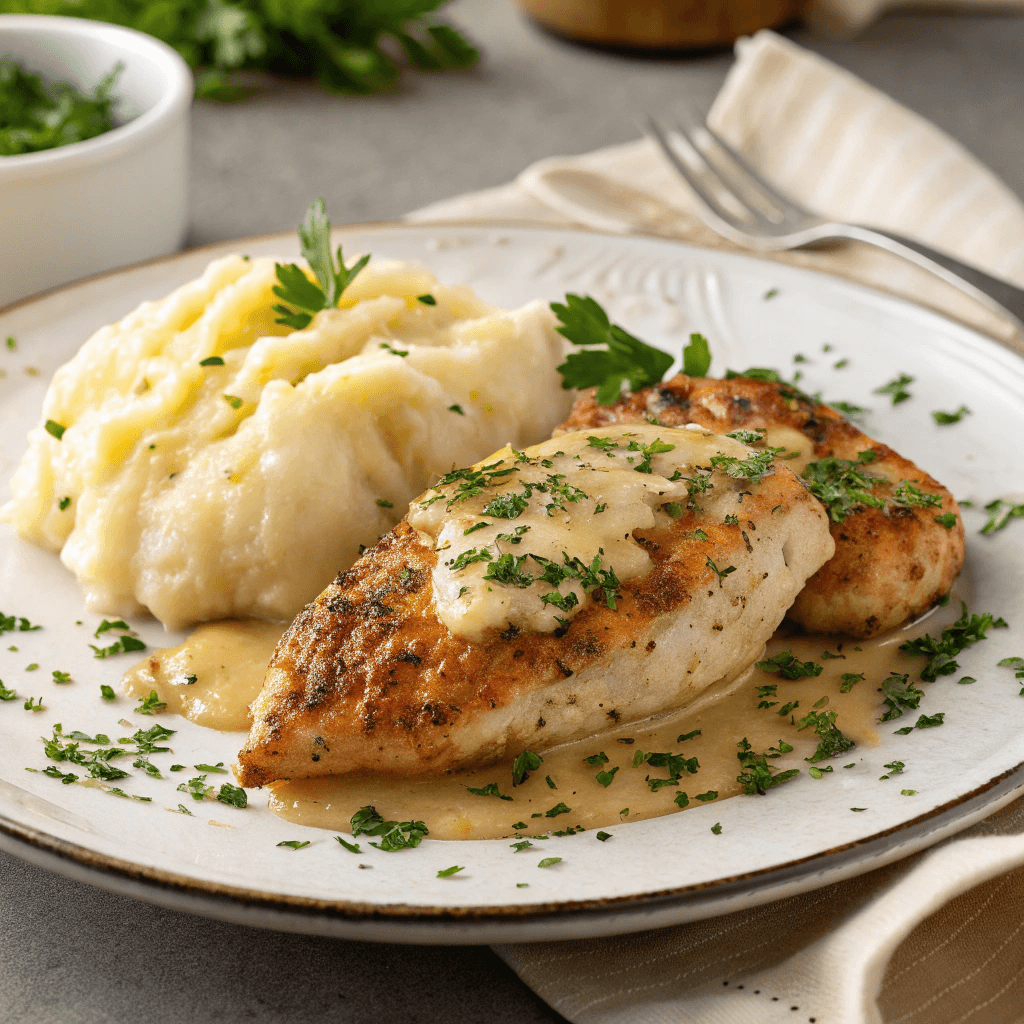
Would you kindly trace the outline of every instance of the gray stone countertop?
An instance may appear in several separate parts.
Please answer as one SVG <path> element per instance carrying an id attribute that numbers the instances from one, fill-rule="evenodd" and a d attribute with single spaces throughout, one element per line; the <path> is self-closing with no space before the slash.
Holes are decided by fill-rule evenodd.
<path id="1" fill-rule="evenodd" d="M 486 56 L 477 69 L 456 75 L 409 76 L 395 94 L 368 98 L 333 97 L 304 82 L 272 81 L 241 105 L 197 104 L 195 111 L 190 245 L 293 228 L 311 199 L 323 195 L 334 222 L 393 219 L 421 205 L 469 190 L 504 183 L 535 158 L 578 152 L 634 138 L 633 114 L 664 107 L 683 94 L 699 108 L 708 108 L 732 60 L 726 51 L 674 58 L 645 59 L 574 47 L 532 28 L 503 0 L 457 0 L 448 12 L 480 44 Z M 44 872 L 0 854 L 0 1020 L 7 1024 L 205 1024 L 216 1021 L 273 1024 L 377 1021 L 512 1024 L 560 1021 L 486 948 L 379 946 L 259 931 L 156 908 Z M 792 38 L 837 62 L 938 124 L 988 164 L 1016 193 L 1024 195 L 1024 18 L 908 14 L 887 17 L 854 42 L 823 41 L 796 29 Z"/>

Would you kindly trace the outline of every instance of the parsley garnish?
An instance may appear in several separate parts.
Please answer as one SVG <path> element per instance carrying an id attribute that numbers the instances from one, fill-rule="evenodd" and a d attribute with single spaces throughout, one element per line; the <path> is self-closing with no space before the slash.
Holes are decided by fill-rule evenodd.
<path id="1" fill-rule="evenodd" d="M 605 788 L 609 786 L 613 780 L 619 768 L 617 766 L 612 768 L 609 770 L 603 770 L 598 772 L 595 778 L 598 783 Z"/>
<path id="2" fill-rule="evenodd" d="M 23 705 L 24 709 L 30 711 L 40 711 L 45 710 L 41 697 L 37 698 L 28 698 Z"/>
<path id="3" fill-rule="evenodd" d="M 883 704 L 887 709 L 878 722 L 886 722 L 903 716 L 903 711 L 917 709 L 924 693 L 909 682 L 909 674 L 901 674 L 892 671 L 889 677 L 883 681 L 880 688 L 883 695 Z"/>
<path id="4" fill-rule="evenodd" d="M 364 806 L 352 816 L 351 821 L 353 838 L 363 834 L 380 837 L 381 843 L 369 844 L 386 852 L 396 852 L 403 849 L 417 847 L 429 832 L 427 826 L 421 821 L 385 821 L 372 806 Z"/>
<path id="5" fill-rule="evenodd" d="M 580 352 L 571 352 L 557 369 L 562 376 L 562 385 L 564 389 L 596 387 L 596 401 L 605 406 L 617 400 L 626 382 L 633 391 L 660 382 L 673 363 L 673 357 L 639 340 L 617 325 L 612 325 L 604 309 L 592 297 L 567 294 L 564 303 L 551 303 L 551 308 L 561 324 L 555 329 L 576 346 L 591 346 Z"/>
<path id="6" fill-rule="evenodd" d="M 220 788 L 216 798 L 220 802 L 239 809 L 244 809 L 247 805 L 247 797 L 245 790 L 230 783 L 223 783 Z"/>
<path id="7" fill-rule="evenodd" d="M 857 418 L 869 411 L 866 407 L 862 407 L 852 403 L 844 401 L 836 401 L 829 403 L 830 407 L 845 416 L 852 419 Z"/>
<path id="8" fill-rule="evenodd" d="M 95 658 L 104 659 L 110 656 L 125 653 L 141 651 L 146 650 L 146 645 L 143 641 L 131 636 L 126 635 L 121 637 L 111 646 L 104 648 L 100 648 L 94 645 L 88 645 L 93 649 Z"/>
<path id="9" fill-rule="evenodd" d="M 935 422 L 939 425 L 949 425 L 957 423 L 966 415 L 972 413 L 967 406 L 961 405 L 956 411 L 951 413 L 938 410 L 932 412 L 932 416 Z"/>
<path id="10" fill-rule="evenodd" d="M 595 838 L 603 843 L 614 836 L 609 833 L 602 831 L 598 831 Z"/>
<path id="11" fill-rule="evenodd" d="M 215 765 L 199 764 L 194 765 L 193 767 L 200 772 L 225 774 L 229 773 L 225 767 L 223 762 L 219 762 Z"/>
<path id="12" fill-rule="evenodd" d="M 893 762 L 887 763 L 883 766 L 888 770 L 887 774 L 881 776 L 879 780 L 885 780 L 889 778 L 894 774 L 902 774 L 906 766 L 904 762 L 895 759 Z"/>
<path id="13" fill-rule="evenodd" d="M 681 743 L 694 738 L 702 734 L 700 728 L 687 733 L 679 735 L 676 742 Z"/>
<path id="14" fill-rule="evenodd" d="M 0 612 L 0 634 L 7 632 L 19 631 L 23 632 L 40 630 L 41 626 L 31 624 L 27 618 L 14 616 L 7 616 Z"/>
<path id="15" fill-rule="evenodd" d="M 908 506 L 927 507 L 941 507 L 942 501 L 941 495 L 920 490 L 917 486 L 907 480 L 903 480 L 898 484 L 893 493 L 893 499 L 896 503 Z"/>
<path id="16" fill-rule="evenodd" d="M 543 758 L 534 752 L 527 750 L 516 756 L 512 765 L 512 782 L 513 788 L 525 782 L 529 777 L 529 773 L 538 769 L 543 762 Z"/>
<path id="17" fill-rule="evenodd" d="M 777 770 L 766 762 L 770 758 L 777 758 L 784 752 L 792 751 L 792 747 L 780 740 L 780 747 L 773 752 L 758 754 L 752 753 L 750 743 L 745 738 L 737 743 L 739 750 L 737 754 L 742 770 L 736 780 L 741 784 L 744 793 L 751 795 L 756 794 L 765 795 L 769 789 L 784 784 L 800 774 L 799 768 L 773 774 Z"/>
<path id="18" fill-rule="evenodd" d="M 101 684 L 100 689 L 102 699 L 109 701 L 116 700 L 116 695 L 112 687 L 106 684 Z"/>
<path id="19" fill-rule="evenodd" d="M 819 739 L 819 744 L 814 754 L 805 760 L 813 763 L 833 757 L 855 746 L 854 742 L 845 736 L 835 725 L 837 711 L 811 711 L 801 721 L 797 727 L 801 730 L 812 726 Z"/>
<path id="20" fill-rule="evenodd" d="M 222 396 L 233 410 L 237 410 L 241 408 L 245 401 L 240 397 L 227 394 Z"/>
<path id="21" fill-rule="evenodd" d="M 944 713 L 937 713 L 931 716 L 921 715 L 915 724 L 915 728 L 925 728 L 936 727 L 942 725 L 944 720 Z"/>
<path id="22" fill-rule="evenodd" d="M 980 531 L 983 535 L 989 535 L 1006 527 L 1011 519 L 1018 518 L 1024 518 L 1024 503 L 1016 504 L 1001 499 L 997 499 L 985 505 L 985 511 L 990 514 L 989 520 Z"/>
<path id="23" fill-rule="evenodd" d="M 335 836 L 336 840 L 347 850 L 352 853 L 357 854 L 361 853 L 360 845 L 358 844 L 350 843 L 341 836 Z"/>
<path id="24" fill-rule="evenodd" d="M 874 390 L 873 394 L 886 395 L 891 395 L 893 405 L 897 404 L 911 397 L 910 393 L 906 389 L 907 385 L 914 383 L 915 377 L 900 372 L 899 376 L 886 384 Z"/>
<path id="25" fill-rule="evenodd" d="M 68 496 L 64 496 L 66 497 L 61 498 L 58 504 L 60 511 L 65 511 L 71 504 L 71 498 Z"/>
<path id="26" fill-rule="evenodd" d="M 377 498 L 376 503 L 379 507 L 384 508 L 394 508 L 393 502 L 383 498 Z"/>
<path id="27" fill-rule="evenodd" d="M 585 763 L 592 767 L 599 767 L 607 763 L 609 759 L 603 751 L 598 754 L 583 758 Z"/>
<path id="28" fill-rule="evenodd" d="M 502 519 L 511 520 L 519 517 L 528 507 L 528 501 L 523 496 L 512 493 L 504 493 L 492 499 L 482 510 L 480 514 Z"/>
<path id="29" fill-rule="evenodd" d="M 674 794 L 674 801 L 678 807 L 683 808 L 687 807 L 689 804 L 689 798 L 686 792 L 681 791 Z"/>
<path id="30" fill-rule="evenodd" d="M 341 245 L 337 250 L 337 267 L 330 249 L 330 221 L 327 216 L 324 199 L 320 198 L 310 205 L 298 229 L 302 255 L 307 261 L 319 284 L 311 282 L 304 271 L 295 264 L 274 264 L 279 283 L 272 288 L 274 294 L 297 309 L 280 304 L 273 306 L 273 312 L 280 314 L 276 322 L 301 330 L 305 329 L 319 310 L 335 308 L 347 287 L 369 261 L 370 255 L 364 256 L 350 267 L 345 266 Z"/>
<path id="31" fill-rule="evenodd" d="M 773 461 L 775 457 L 782 449 L 770 449 L 762 451 L 751 453 L 742 461 L 736 457 L 720 455 L 713 456 L 710 460 L 712 466 L 733 479 L 748 479 L 752 481 L 756 481 L 774 473 Z"/>
<path id="32" fill-rule="evenodd" d="M 721 588 L 724 579 L 730 574 L 736 570 L 736 566 L 729 566 L 720 570 L 710 556 L 707 556 L 706 563 L 706 567 L 711 569 L 718 579 Z"/>
<path id="33" fill-rule="evenodd" d="M 437 302 L 436 298 L 428 293 L 417 296 L 417 301 L 425 305 L 432 306 L 436 306 Z"/>
<path id="34" fill-rule="evenodd" d="M 548 857 L 543 859 L 538 863 L 538 867 L 544 868 L 552 866 L 561 862 L 563 858 L 559 857 Z"/>
<path id="35" fill-rule="evenodd" d="M 763 661 L 757 662 L 756 666 L 759 670 L 771 673 L 777 673 L 784 678 L 793 680 L 798 678 L 817 677 L 823 670 L 823 666 L 810 661 L 803 662 L 798 660 L 791 651 L 783 651 L 771 658 Z"/>
<path id="36" fill-rule="evenodd" d="M 746 445 L 752 445 L 763 440 L 766 434 L 762 431 L 740 429 L 724 435 L 730 438 L 735 439 Z"/>
<path id="37" fill-rule="evenodd" d="M 208 798 L 212 798 L 214 794 L 214 787 L 206 785 L 206 775 L 200 775 L 177 785 L 177 791 L 185 793 L 191 796 L 195 801 L 199 802 Z"/>
<path id="38" fill-rule="evenodd" d="M 199 361 L 199 365 L 204 367 L 213 366 L 221 366 L 225 365 L 224 359 L 219 356 L 210 356 Z"/>
<path id="39" fill-rule="evenodd" d="M 306 847 L 310 845 L 310 841 L 304 841 L 293 840 L 289 841 L 278 842 L 277 847 L 286 847 L 296 851 Z"/>
<path id="40" fill-rule="evenodd" d="M 954 513 L 945 513 L 934 517 L 934 522 L 944 527 L 945 529 L 950 530 L 954 528 L 958 519 Z"/>
<path id="41" fill-rule="evenodd" d="M 711 790 L 704 793 L 695 795 L 695 799 L 704 802 L 708 802 L 718 798 L 718 791 Z"/>
<path id="42" fill-rule="evenodd" d="M 863 673 L 842 673 L 841 680 L 840 692 L 845 693 L 849 692 L 857 682 L 863 681 L 865 677 Z"/>
<path id="43" fill-rule="evenodd" d="M 921 673 L 921 680 L 933 682 L 941 675 L 953 674 L 959 666 L 953 657 L 980 640 L 987 639 L 987 629 L 1004 627 L 1008 624 L 1001 618 L 994 619 L 990 613 L 968 615 L 966 602 L 962 602 L 962 616 L 951 626 L 943 631 L 937 640 L 929 635 L 902 644 L 899 649 L 907 654 L 919 654 L 929 656 L 930 660 Z"/>
<path id="44" fill-rule="evenodd" d="M 8 702 L 17 699 L 17 693 L 15 689 L 8 689 L 0 679 L 0 701 Z"/>
<path id="45" fill-rule="evenodd" d="M 67 427 L 49 419 L 45 423 L 45 428 L 47 432 L 57 440 L 60 441 Z"/>
<path id="46" fill-rule="evenodd" d="M 652 473 L 651 459 L 652 455 L 666 453 L 675 449 L 674 445 L 662 441 L 657 437 L 650 445 L 645 446 L 634 440 L 629 442 L 628 450 L 641 453 L 642 457 L 639 463 L 634 467 L 634 471 L 648 474 Z"/>
<path id="47" fill-rule="evenodd" d="M 437 878 L 446 878 L 454 876 L 455 874 L 464 870 L 464 866 L 455 865 L 437 872 Z"/>
<path id="48" fill-rule="evenodd" d="M 460 405 L 456 403 L 448 407 L 448 410 L 453 412 L 459 415 L 465 415 L 464 411 Z"/>
<path id="49" fill-rule="evenodd" d="M 571 809 L 564 802 L 560 802 L 545 812 L 545 816 L 549 818 L 553 818 L 566 813 L 570 813 Z"/>
<path id="50" fill-rule="evenodd" d="M 492 782 L 481 788 L 466 787 L 468 792 L 480 796 L 493 796 L 502 800 L 511 801 L 512 797 L 500 793 L 497 783 Z"/>
<path id="51" fill-rule="evenodd" d="M 51 675 L 55 684 L 65 684 L 71 682 L 71 678 L 70 673 L 64 671 L 54 670 Z"/>
<path id="52" fill-rule="evenodd" d="M 166 702 L 161 701 L 156 690 L 151 690 L 148 696 L 139 699 L 139 706 L 135 709 L 137 714 L 150 715 L 164 710 L 167 706 Z"/>
<path id="53" fill-rule="evenodd" d="M 720 835 L 722 832 L 722 827 L 721 823 L 717 823 L 711 827 L 711 832 L 716 835 Z"/>
<path id="54" fill-rule="evenodd" d="M 880 478 L 873 477 L 862 472 L 863 463 L 874 460 L 866 457 L 868 452 L 861 452 L 857 462 L 829 456 L 822 460 L 808 464 L 804 469 L 802 475 L 810 492 L 825 506 L 832 521 L 842 523 L 848 515 L 859 506 L 884 507 L 884 501 L 869 491 L 884 481 Z"/>
<path id="55" fill-rule="evenodd" d="M 491 562 L 484 577 L 485 580 L 496 582 L 503 586 L 510 586 L 523 589 L 531 585 L 536 578 L 526 572 L 522 571 L 522 566 L 528 556 L 516 556 L 511 553 L 503 553 L 498 559 Z"/>
<path id="56" fill-rule="evenodd" d="M 688 376 L 701 378 L 706 376 L 711 363 L 711 355 L 707 339 L 698 333 L 691 333 L 689 343 L 683 350 L 683 373 Z"/>

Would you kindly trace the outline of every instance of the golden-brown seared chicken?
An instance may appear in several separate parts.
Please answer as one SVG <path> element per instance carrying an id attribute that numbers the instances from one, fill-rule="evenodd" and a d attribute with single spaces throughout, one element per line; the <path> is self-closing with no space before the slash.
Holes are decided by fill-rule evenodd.
<path id="1" fill-rule="evenodd" d="M 411 506 L 410 514 L 300 613 L 276 649 L 261 694 L 251 707 L 252 729 L 239 758 L 242 785 L 363 770 L 410 775 L 437 773 L 495 759 L 507 751 L 543 748 L 684 705 L 716 680 L 736 675 L 754 661 L 804 583 L 834 552 L 825 513 L 785 464 L 732 439 L 695 429 L 675 429 L 639 424 L 560 437 L 519 453 L 508 447 L 482 464 L 450 474 Z"/>
<path id="2" fill-rule="evenodd" d="M 892 449 L 870 438 L 831 408 L 814 402 L 788 385 L 741 377 L 725 380 L 676 376 L 667 382 L 629 394 L 610 406 L 597 405 L 592 392 L 583 392 L 566 421 L 553 434 L 615 424 L 637 423 L 654 418 L 667 425 L 695 424 L 723 434 L 743 429 L 766 432 L 763 444 L 786 448 L 781 458 L 799 455 L 787 463 L 804 476 L 829 508 L 836 553 L 808 582 L 789 611 L 789 619 L 811 632 L 842 633 L 863 639 L 880 634 L 923 612 L 947 594 L 963 563 L 964 539 L 957 503 L 942 485 Z M 859 486 L 852 472 L 869 479 L 867 487 Z M 860 491 L 863 501 L 850 497 Z"/>

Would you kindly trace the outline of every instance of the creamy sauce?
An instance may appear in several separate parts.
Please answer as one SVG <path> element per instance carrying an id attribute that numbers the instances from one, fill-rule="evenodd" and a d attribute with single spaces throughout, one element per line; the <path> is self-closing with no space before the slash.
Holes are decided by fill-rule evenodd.
<path id="1" fill-rule="evenodd" d="M 740 441 L 711 433 L 693 425 L 684 428 L 631 424 L 566 434 L 519 452 L 508 446 L 470 469 L 445 478 L 410 506 L 409 522 L 440 553 L 431 577 L 436 615 L 452 632 L 475 640 L 510 624 L 534 632 L 551 632 L 585 608 L 589 590 L 599 586 L 609 571 L 621 582 L 649 573 L 652 559 L 633 532 L 666 525 L 689 503 L 715 520 L 735 511 L 737 492 L 756 490 L 759 478 L 733 479 L 710 463 L 718 455 L 743 463 L 756 453 Z M 693 477 L 702 476 L 702 486 L 688 493 Z"/>
<path id="2" fill-rule="evenodd" d="M 837 712 L 836 726 L 857 746 L 818 767 L 842 771 L 842 766 L 862 760 L 879 743 L 880 683 L 893 671 L 917 673 L 924 659 L 899 653 L 899 645 L 926 632 L 937 633 L 959 617 L 958 585 L 949 604 L 884 637 L 866 642 L 789 634 L 784 626 L 768 643 L 766 658 L 788 649 L 800 660 L 823 665 L 821 676 L 789 680 L 753 667 L 733 681 L 713 686 L 687 709 L 540 752 L 544 763 L 520 786 L 512 788 L 511 760 L 434 779 L 355 775 L 273 783 L 268 806 L 277 814 L 296 823 L 348 833 L 353 812 L 372 804 L 386 819 L 426 821 L 433 839 L 489 839 L 519 835 L 535 837 L 572 828 L 598 829 L 680 811 L 675 794 L 686 792 L 690 807 L 700 805 L 696 795 L 716 792 L 716 800 L 740 794 L 737 743 L 746 738 L 754 754 L 764 753 L 784 739 L 794 750 L 768 763 L 779 770 L 798 768 L 805 774 L 818 740 L 810 729 L 799 731 L 799 719 L 814 708 Z M 156 651 L 124 676 L 121 690 L 134 698 L 156 690 L 169 709 L 201 725 L 226 731 L 247 729 L 247 706 L 260 691 L 267 664 L 283 629 L 282 624 L 231 620 L 201 626 L 180 647 Z M 666 768 L 631 767 L 636 751 L 672 752 L 699 761 L 698 771 L 652 793 L 646 778 L 668 778 Z M 774 708 L 761 708 L 757 687 L 775 685 Z M 485 789 L 492 782 L 508 800 L 469 793 L 469 788 Z M 844 673 L 865 675 L 846 693 L 841 690 Z M 597 772 L 618 769 L 607 788 L 596 781 Z M 592 767 L 583 759 L 604 753 L 609 761 Z M 800 706 L 784 717 L 777 712 L 793 700 Z M 547 817 L 561 803 L 570 810 Z M 679 737 L 697 730 L 701 733 L 680 743 Z M 824 651 L 841 657 L 821 658 Z"/>
<path id="3" fill-rule="evenodd" d="M 183 644 L 175 648 L 158 649 L 126 673 L 121 682 L 122 692 L 131 697 L 145 697 L 154 689 L 170 711 L 177 713 L 201 725 L 224 731 L 248 730 L 247 706 L 259 694 L 271 655 L 285 628 L 283 624 L 252 620 L 228 620 L 202 626 L 195 630 Z"/>
<path id="4" fill-rule="evenodd" d="M 893 671 L 917 673 L 925 660 L 898 652 L 899 645 L 916 636 L 939 631 L 959 616 L 959 604 L 955 599 L 903 629 L 869 642 L 779 633 L 767 644 L 768 657 L 789 649 L 800 660 L 823 664 L 821 676 L 791 680 L 754 668 L 733 682 L 712 688 L 686 710 L 638 724 L 628 725 L 542 753 L 544 764 L 521 785 L 513 789 L 510 761 L 434 779 L 389 778 L 384 776 L 341 776 L 273 783 L 270 808 L 293 823 L 349 832 L 352 813 L 369 804 L 387 819 L 424 821 L 435 839 L 491 839 L 519 835 L 535 837 L 571 827 L 600 828 L 677 812 L 676 793 L 686 792 L 691 807 L 700 805 L 696 795 L 716 792 L 718 800 L 740 794 L 738 743 L 745 738 L 758 755 L 785 740 L 794 751 L 768 763 L 781 770 L 798 767 L 804 775 L 818 742 L 811 729 L 798 730 L 801 717 L 814 708 L 837 712 L 836 726 L 857 746 L 817 767 L 842 772 L 842 766 L 860 761 L 879 743 L 877 720 L 882 706 L 879 685 Z M 697 774 L 684 774 L 678 784 L 652 792 L 645 778 L 667 778 L 666 768 L 631 767 L 636 751 L 673 752 L 699 761 Z M 777 685 L 776 707 L 759 709 L 758 686 Z M 482 789 L 493 783 L 508 800 L 469 793 L 468 787 Z M 866 677 L 844 694 L 841 690 L 843 673 L 862 674 Z M 597 772 L 619 768 L 607 788 L 596 782 Z M 799 708 L 783 718 L 777 712 L 791 701 L 799 701 Z M 604 753 L 608 762 L 594 767 L 582 759 Z M 547 813 L 561 803 L 571 810 L 548 818 Z M 697 730 L 701 734 L 679 743 L 678 737 Z M 823 650 L 842 657 L 822 660 Z"/>

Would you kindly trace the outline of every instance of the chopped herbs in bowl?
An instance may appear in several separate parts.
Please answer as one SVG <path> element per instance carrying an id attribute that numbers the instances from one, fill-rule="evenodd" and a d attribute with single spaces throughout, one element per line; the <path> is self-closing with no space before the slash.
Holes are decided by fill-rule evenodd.
<path id="1" fill-rule="evenodd" d="M 68 83 L 47 83 L 42 76 L 25 69 L 9 57 L 0 58 L 0 156 L 12 156 L 52 149 L 93 138 L 114 128 L 113 108 L 116 102 L 112 89 L 122 68 L 119 64 L 100 80 L 90 96 Z"/>

